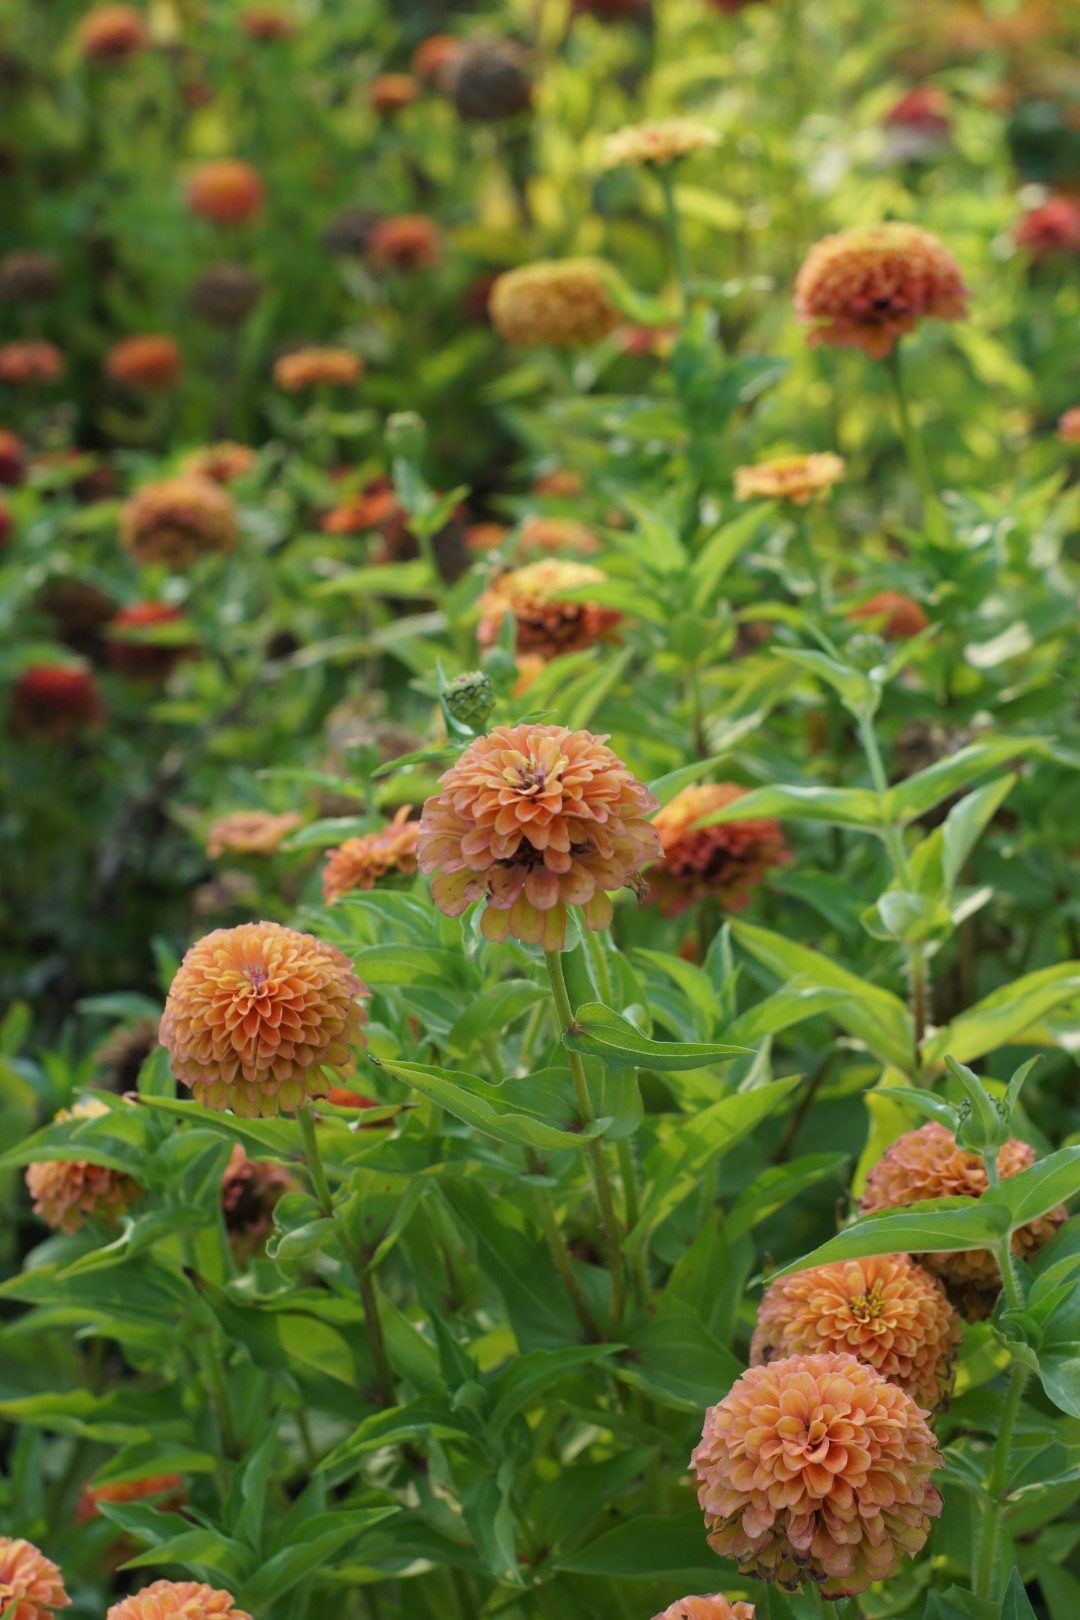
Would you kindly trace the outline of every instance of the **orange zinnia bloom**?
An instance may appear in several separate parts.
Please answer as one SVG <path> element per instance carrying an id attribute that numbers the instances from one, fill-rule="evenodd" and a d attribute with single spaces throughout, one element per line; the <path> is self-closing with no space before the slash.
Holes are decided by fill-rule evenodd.
<path id="1" fill-rule="evenodd" d="M 893 222 L 870 228 L 857 228 L 827 237 L 813 247 L 798 274 L 795 289 L 796 315 L 808 328 L 809 343 L 859 347 L 873 359 L 890 355 L 898 338 L 912 332 L 922 318 L 961 319 L 967 314 L 967 292 L 957 262 L 937 238 L 913 225 Z"/>

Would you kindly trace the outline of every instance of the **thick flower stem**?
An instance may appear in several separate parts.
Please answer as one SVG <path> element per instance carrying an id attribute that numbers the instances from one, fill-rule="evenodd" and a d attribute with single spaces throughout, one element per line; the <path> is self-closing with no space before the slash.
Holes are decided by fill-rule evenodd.
<path id="1" fill-rule="evenodd" d="M 368 1342 L 375 1370 L 377 1394 L 381 1405 L 394 1404 L 394 1381 L 385 1346 L 374 1286 L 365 1257 L 356 1250 L 335 1208 L 318 1141 L 314 1117 L 309 1107 L 304 1106 L 297 1115 L 303 1154 L 316 1201 L 323 1215 L 334 1222 L 339 1244 L 354 1275 L 363 1308 Z"/>
<path id="2" fill-rule="evenodd" d="M 998 1545 L 1013 1435 L 1028 1376 L 1028 1369 L 1015 1362 L 1010 1373 L 1010 1380 L 986 1486 L 989 1502 L 979 1547 L 977 1563 L 973 1578 L 974 1596 L 989 1600 L 995 1596 L 995 1579 Z M 1006 1268 L 1002 1268 L 1003 1283 L 1006 1277 Z M 1012 1273 L 1011 1262 L 1007 1270 Z"/>
<path id="3" fill-rule="evenodd" d="M 625 1302 L 625 1273 L 621 1248 L 621 1241 L 611 1185 L 601 1143 L 596 1139 L 588 1141 L 587 1147 L 603 1230 L 611 1283 L 611 1332 L 616 1333 L 621 1323 Z M 564 1035 L 573 1025 L 573 1016 L 559 951 L 545 951 L 545 960 L 560 1030 Z M 567 1062 L 576 1093 L 581 1123 L 586 1127 L 594 1122 L 595 1116 L 581 1058 L 576 1052 L 567 1050 Z"/>

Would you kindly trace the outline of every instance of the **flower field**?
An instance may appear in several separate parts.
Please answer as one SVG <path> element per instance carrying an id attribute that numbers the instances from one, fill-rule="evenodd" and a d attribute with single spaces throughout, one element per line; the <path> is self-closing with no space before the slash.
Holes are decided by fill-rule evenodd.
<path id="1" fill-rule="evenodd" d="M 0 0 L 0 1620 L 990 1620 L 1076 1620 L 1080 1612 L 1080 348 L 1080 10 L 1047 0 L 241 0 Z"/>

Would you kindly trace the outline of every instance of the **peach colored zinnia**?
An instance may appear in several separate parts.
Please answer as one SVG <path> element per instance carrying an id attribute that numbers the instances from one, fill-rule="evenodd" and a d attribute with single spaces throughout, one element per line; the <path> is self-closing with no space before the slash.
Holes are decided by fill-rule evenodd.
<path id="1" fill-rule="evenodd" d="M 806 505 L 815 498 L 825 495 L 844 475 L 845 461 L 830 451 L 782 457 L 738 468 L 735 474 L 735 492 L 737 500 L 744 501 L 756 498 L 784 500 L 796 505 Z"/>
<path id="2" fill-rule="evenodd" d="M 344 953 L 314 937 L 267 920 L 211 932 L 188 950 L 169 991 L 158 1037 L 170 1054 L 173 1071 L 202 1104 L 248 1117 L 268 1116 L 302 1107 L 310 1098 L 326 1095 L 335 1079 L 353 1073 L 355 1059 L 352 1047 L 361 1043 L 366 1014 L 360 998 L 368 993 Z"/>
<path id="3" fill-rule="evenodd" d="M 915 599 L 901 592 L 886 590 L 878 593 L 848 610 L 846 617 L 853 622 L 880 620 L 879 633 L 889 640 L 909 639 L 927 628 L 930 621 L 924 609 Z"/>
<path id="4" fill-rule="evenodd" d="M 105 372 L 110 381 L 132 389 L 152 393 L 165 391 L 179 378 L 182 368 L 182 354 L 179 346 L 172 337 L 161 334 L 134 335 L 118 342 L 106 357 Z"/>
<path id="5" fill-rule="evenodd" d="M 657 802 L 599 736 L 558 726 L 528 724 L 498 728 L 474 741 L 440 781 L 441 792 L 427 801 L 422 812 L 417 864 L 424 873 L 435 873 L 431 896 L 446 915 L 459 916 L 473 901 L 487 900 L 481 928 L 487 938 L 501 941 L 509 935 L 554 951 L 565 944 L 567 906 L 582 906 L 584 924 L 592 930 L 607 927 L 613 912 L 610 892 L 629 885 L 640 893 L 640 869 L 659 852 L 658 834 L 647 818 Z"/>
<path id="6" fill-rule="evenodd" d="M 904 1255 L 863 1258 L 812 1268 L 778 1279 L 765 1291 L 749 1351 L 752 1366 L 793 1354 L 833 1351 L 851 1353 L 911 1396 L 922 1407 L 932 1411 L 945 1403 L 951 1386 L 953 1364 L 962 1335 L 958 1319 L 938 1281 Z"/>
<path id="7" fill-rule="evenodd" d="M 593 344 L 609 334 L 622 319 L 611 297 L 612 271 L 599 260 L 573 259 L 561 261 L 538 262 L 504 273 L 494 282 L 489 299 L 489 312 L 494 328 L 508 342 L 517 346 L 550 345 L 558 347 L 574 347 Z"/>
<path id="8" fill-rule="evenodd" d="M 274 365 L 273 378 L 276 385 L 287 392 L 296 392 L 323 385 L 348 386 L 358 381 L 364 369 L 360 357 L 343 348 L 306 347 L 282 356 Z"/>
<path id="9" fill-rule="evenodd" d="M 1057 436 L 1060 442 L 1067 444 L 1080 444 L 1080 405 L 1069 408 L 1063 413 L 1059 419 L 1057 427 Z M 0 476 L 0 482 L 4 481 Z"/>
<path id="10" fill-rule="evenodd" d="M 104 5 L 92 8 L 83 18 L 79 28 L 79 42 L 85 56 L 91 60 L 109 63 L 124 63 L 144 48 L 150 42 L 142 16 L 134 7 L 123 5 Z"/>
<path id="11" fill-rule="evenodd" d="M 228 1591 L 193 1582 L 175 1582 L 163 1580 L 157 1581 L 110 1607 L 105 1620 L 253 1620 L 250 1615 L 236 1606 L 234 1598 Z"/>
<path id="12" fill-rule="evenodd" d="M 943 1502 L 931 1476 L 943 1461 L 924 1414 L 910 1396 L 849 1354 L 793 1355 L 747 1371 L 720 1402 L 706 1413 L 702 1439 L 692 1456 L 710 1546 L 721 1556 L 735 1559 L 741 1571 L 792 1591 L 811 1581 L 827 1599 L 855 1595 L 897 1573 L 903 1560 L 920 1552 Z"/>
<path id="13" fill-rule="evenodd" d="M 346 840 L 329 853 L 322 877 L 324 899 L 328 905 L 351 891 L 372 889 L 379 880 L 394 873 L 411 874 L 417 870 L 416 852 L 421 823 L 408 819 L 411 806 L 399 807 L 391 823 L 379 830 Z"/>
<path id="14" fill-rule="evenodd" d="M 186 570 L 204 553 L 232 551 L 239 533 L 234 505 L 226 490 L 207 480 L 186 474 L 146 485 L 129 498 L 121 515 L 120 540 L 138 564 L 161 563 L 175 571 Z"/>
<path id="15" fill-rule="evenodd" d="M 30 1541 L 0 1536 L 0 1612 L 12 1620 L 47 1620 L 56 1610 L 68 1607 L 71 1601 L 65 1590 L 61 1570 Z"/>
<path id="16" fill-rule="evenodd" d="M 27 1167 L 25 1178 L 35 1214 L 53 1229 L 69 1234 L 78 1230 L 89 1217 L 113 1221 L 140 1195 L 140 1190 L 131 1178 L 109 1167 L 74 1159 L 50 1159 L 32 1163 Z M 104 1117 L 109 1111 L 105 1104 L 96 1099 L 87 1099 L 55 1114 L 55 1122 Z"/>
<path id="17" fill-rule="evenodd" d="M 752 1603 L 740 1601 L 730 1602 L 720 1594 L 701 1596 L 691 1596 L 677 1600 L 653 1620 L 755 1620 L 756 1609 Z"/>
<path id="18" fill-rule="evenodd" d="M 207 838 L 206 853 L 213 860 L 225 854 L 234 854 L 268 856 L 274 854 L 287 836 L 303 824 L 303 817 L 298 811 L 275 814 L 260 810 L 240 810 L 220 818 L 212 824 Z"/>
<path id="19" fill-rule="evenodd" d="M 63 374 L 65 363 L 61 351 L 52 343 L 43 340 L 12 341 L 0 347 L 0 380 L 12 386 L 24 386 L 55 381 Z"/>
<path id="20" fill-rule="evenodd" d="M 550 557 L 510 571 L 498 577 L 480 599 L 477 641 L 482 648 L 497 643 L 506 613 L 512 614 L 516 627 L 517 648 L 522 654 L 536 653 L 547 659 L 587 648 L 610 636 L 621 622 L 622 614 L 596 603 L 567 599 L 566 592 L 606 582 L 606 575 L 590 565 Z"/>
<path id="21" fill-rule="evenodd" d="M 253 221 L 261 212 L 265 203 L 265 188 L 259 173 L 244 160 L 225 158 L 203 163 L 192 172 L 187 183 L 187 201 L 191 212 L 216 224 L 239 225 Z"/>
<path id="22" fill-rule="evenodd" d="M 213 483 L 227 485 L 253 468 L 257 460 L 257 452 L 249 446 L 228 441 L 223 441 L 188 452 L 181 461 L 182 474 L 208 480 Z"/>
<path id="23" fill-rule="evenodd" d="M 747 905 L 753 890 L 769 872 L 791 859 L 779 822 L 773 818 L 757 817 L 700 827 L 696 823 L 745 797 L 748 790 L 734 783 L 696 784 L 683 789 L 653 819 L 661 844 L 661 861 L 648 872 L 650 887 L 664 915 L 678 915 L 698 899 L 715 898 L 728 910 L 741 910 Z"/>
<path id="24" fill-rule="evenodd" d="M 643 123 L 626 127 L 607 137 L 603 147 L 603 166 L 608 169 L 628 165 L 637 166 L 651 164 L 666 166 L 693 152 L 718 145 L 719 138 L 716 132 L 698 121 L 685 118 L 672 119 Z"/>
<path id="25" fill-rule="evenodd" d="M 955 259 L 937 238 L 913 225 L 895 222 L 872 227 L 860 227 L 824 238 L 812 248 L 797 276 L 794 305 L 799 319 L 808 327 L 808 343 L 862 348 L 869 357 L 879 359 L 891 355 L 897 339 L 914 331 L 921 318 L 960 319 L 967 314 L 967 290 Z"/>

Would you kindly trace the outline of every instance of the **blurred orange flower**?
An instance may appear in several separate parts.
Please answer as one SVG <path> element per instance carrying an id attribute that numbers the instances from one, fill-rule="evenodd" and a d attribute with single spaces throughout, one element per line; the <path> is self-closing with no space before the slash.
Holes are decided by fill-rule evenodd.
<path id="1" fill-rule="evenodd" d="M 348 386 L 357 382 L 363 373 L 363 363 L 359 356 L 343 348 L 311 346 L 299 349 L 280 357 L 275 363 L 273 373 L 274 382 L 286 392 L 296 392 L 319 386 Z"/>
<path id="2" fill-rule="evenodd" d="M 122 544 L 139 564 L 160 563 L 177 572 L 189 568 L 202 554 L 231 552 L 237 542 L 238 528 L 234 504 L 225 490 L 208 480 L 191 476 L 177 476 L 144 486 L 128 499 L 121 514 L 120 535 Z"/>
<path id="3" fill-rule="evenodd" d="M 105 360 L 105 374 L 111 381 L 133 389 L 154 392 L 167 390 L 179 377 L 182 369 L 182 355 L 179 345 L 169 336 L 157 334 L 131 336 L 118 342 L 110 351 Z"/>
<path id="4" fill-rule="evenodd" d="M 909 639 L 927 628 L 930 621 L 925 611 L 919 603 L 906 594 L 885 589 L 847 611 L 847 620 L 856 622 L 882 620 L 880 626 L 875 626 L 886 639 L 893 640 Z"/>
<path id="5" fill-rule="evenodd" d="M 124 632 L 152 631 L 156 627 L 181 621 L 183 616 L 179 609 L 160 602 L 148 601 L 133 604 L 121 610 L 110 620 L 106 633 L 106 651 L 111 668 L 131 679 L 164 680 L 181 659 L 190 654 L 192 646 L 147 639 L 129 638 Z"/>
<path id="6" fill-rule="evenodd" d="M 738 500 L 743 501 L 756 498 L 785 500 L 796 505 L 805 505 L 814 499 L 824 495 L 844 476 L 845 464 L 842 458 L 830 452 L 822 452 L 787 456 L 737 468 L 735 474 L 735 493 Z"/>
<path id="7" fill-rule="evenodd" d="M 207 838 L 206 853 L 209 858 L 216 859 L 224 854 L 269 856 L 276 852 L 287 836 L 303 824 L 304 818 L 302 814 L 294 812 L 275 814 L 259 810 L 241 810 L 220 818 L 212 824 Z"/>
<path id="8" fill-rule="evenodd" d="M 52 343 L 42 340 L 13 341 L 0 347 L 0 380 L 13 386 L 24 386 L 55 381 L 64 373 L 65 361 L 60 350 Z"/>
<path id="9" fill-rule="evenodd" d="M 113 1221 L 142 1194 L 132 1179 L 112 1168 L 79 1160 L 48 1159 L 29 1164 L 24 1177 L 32 1200 L 34 1213 L 51 1228 L 69 1234 L 78 1230 L 89 1217 Z M 54 1122 L 104 1117 L 110 1110 L 99 1099 L 87 1099 L 55 1114 Z"/>
<path id="10" fill-rule="evenodd" d="M 654 825 L 660 837 L 662 856 L 647 874 L 650 890 L 664 915 L 678 915 L 696 901 L 714 897 L 728 910 L 742 910 L 748 903 L 752 892 L 770 871 L 787 863 L 791 859 L 779 822 L 772 818 L 757 817 L 705 826 L 694 825 L 708 815 L 724 809 L 746 795 L 748 790 L 730 782 L 687 786 L 654 816 Z"/>
<path id="11" fill-rule="evenodd" d="M 621 613 L 592 602 L 566 599 L 566 592 L 606 582 L 606 575 L 591 565 L 558 558 L 547 558 L 501 574 L 480 597 L 477 642 L 482 648 L 496 644 L 507 612 L 515 621 L 517 650 L 523 654 L 536 653 L 548 659 L 583 649 L 610 638 L 623 619 Z"/>
<path id="12" fill-rule="evenodd" d="M 957 262 L 937 238 L 913 225 L 893 222 L 873 227 L 860 227 L 824 238 L 812 248 L 797 276 L 794 303 L 798 317 L 808 328 L 808 343 L 860 347 L 871 358 L 881 359 L 891 354 L 897 339 L 912 332 L 922 318 L 961 319 L 967 314 L 967 292 Z"/>
<path id="13" fill-rule="evenodd" d="M 108 63 L 124 63 L 148 45 L 149 38 L 141 12 L 131 6 L 119 4 L 96 6 L 86 13 L 79 26 L 79 41 L 84 55 L 91 60 Z"/>
<path id="14" fill-rule="evenodd" d="M 70 1606 L 71 1600 L 65 1591 L 61 1570 L 32 1543 L 23 1539 L 0 1537 L 0 1611 L 10 1620 L 49 1620 L 54 1611 Z"/>
<path id="15" fill-rule="evenodd" d="M 368 237 L 366 256 L 369 266 L 376 272 L 398 271 L 415 272 L 434 268 L 440 263 L 443 255 L 442 237 L 435 222 L 423 215 L 402 215 L 378 220 L 373 226 Z"/>
<path id="16" fill-rule="evenodd" d="M 12 687 L 10 702 L 10 720 L 15 735 L 36 737 L 53 741 L 65 741 L 80 732 L 99 724 L 104 716 L 104 705 L 97 683 L 88 665 L 72 664 L 36 664 L 23 670 Z"/>
<path id="17" fill-rule="evenodd" d="M 239 225 L 252 221 L 262 212 L 266 196 L 264 183 L 256 170 L 244 160 L 225 158 L 203 163 L 192 172 L 187 183 L 187 198 L 189 207 L 194 214 L 216 224 Z"/>

